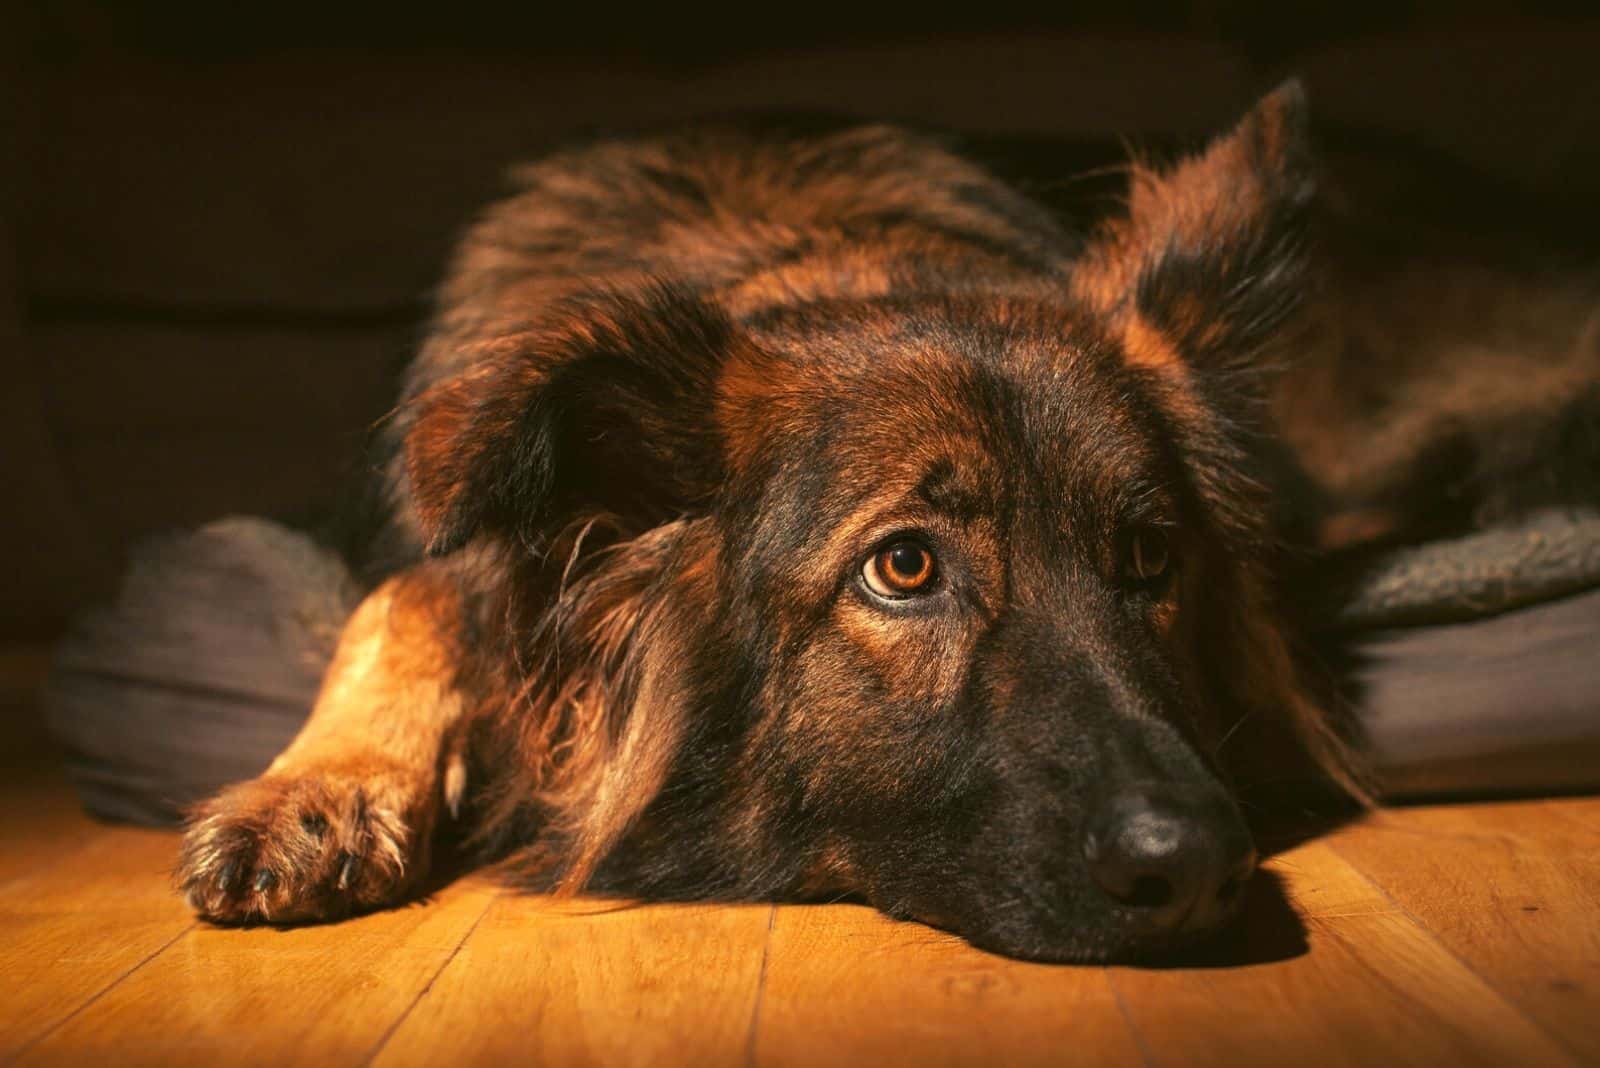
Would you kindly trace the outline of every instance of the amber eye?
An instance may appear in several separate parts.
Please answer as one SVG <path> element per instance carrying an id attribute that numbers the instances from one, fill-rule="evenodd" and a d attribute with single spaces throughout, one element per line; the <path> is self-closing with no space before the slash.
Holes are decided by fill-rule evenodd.
<path id="1" fill-rule="evenodd" d="M 1148 586 L 1157 584 L 1168 575 L 1172 564 L 1172 552 L 1167 534 L 1159 528 L 1145 527 L 1136 530 L 1131 539 L 1127 564 L 1129 581 Z"/>
<path id="2" fill-rule="evenodd" d="M 935 561 L 932 552 L 925 546 L 915 540 L 899 540 L 883 547 L 868 558 L 862 569 L 863 580 L 872 592 L 883 598 L 903 598 L 930 588 L 935 575 Z"/>

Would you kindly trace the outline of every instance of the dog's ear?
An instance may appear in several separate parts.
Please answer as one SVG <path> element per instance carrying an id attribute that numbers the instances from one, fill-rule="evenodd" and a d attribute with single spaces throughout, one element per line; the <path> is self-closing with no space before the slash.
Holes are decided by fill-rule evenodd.
<path id="1" fill-rule="evenodd" d="M 1127 214 L 1108 223 L 1091 241 L 1073 275 L 1074 292 L 1106 319 L 1133 364 L 1155 368 L 1235 369 L 1249 362 L 1275 335 L 1300 298 L 1304 285 L 1304 232 L 1315 185 L 1304 89 L 1292 80 L 1260 100 L 1232 131 L 1214 140 L 1204 151 L 1164 171 L 1136 165 L 1131 172 Z"/>
<path id="2" fill-rule="evenodd" d="M 405 468 L 426 551 L 436 556 L 458 549 L 479 532 L 507 534 L 539 547 L 564 524 L 585 515 L 606 514 L 640 528 L 692 511 L 716 492 L 720 467 L 712 403 L 717 369 L 734 338 L 726 317 L 699 299 L 662 286 L 634 294 L 602 293 L 572 299 L 540 326 L 498 337 L 466 357 L 467 370 L 420 394 L 404 443 Z"/>

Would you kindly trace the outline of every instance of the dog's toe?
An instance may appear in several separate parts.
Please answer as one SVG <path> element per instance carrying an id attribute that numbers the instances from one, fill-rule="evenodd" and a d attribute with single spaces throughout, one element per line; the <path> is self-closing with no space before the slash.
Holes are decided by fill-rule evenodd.
<path id="1" fill-rule="evenodd" d="M 233 886 L 239 871 L 240 865 L 237 860 L 228 860 L 222 866 L 215 879 L 215 887 L 220 893 L 227 894 Z"/>
<path id="2" fill-rule="evenodd" d="M 361 869 L 360 858 L 352 854 L 345 854 L 339 868 L 339 873 L 336 885 L 339 890 L 346 890 L 355 885 Z"/>
<path id="3" fill-rule="evenodd" d="M 426 818 L 419 818 L 405 783 L 390 776 L 351 776 L 266 777 L 231 788 L 198 809 L 185 836 L 176 879 L 193 907 L 208 920 L 227 924 L 317 922 L 392 903 L 402 897 L 427 865 Z"/>

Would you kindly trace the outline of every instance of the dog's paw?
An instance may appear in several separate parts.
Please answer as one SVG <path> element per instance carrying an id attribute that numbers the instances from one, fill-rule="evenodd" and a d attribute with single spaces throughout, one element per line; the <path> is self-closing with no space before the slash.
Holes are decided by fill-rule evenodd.
<path id="1" fill-rule="evenodd" d="M 334 919 L 399 901 L 425 873 L 432 822 L 427 785 L 396 769 L 360 771 L 274 772 L 227 789 L 195 810 L 185 834 L 176 878 L 191 905 L 206 919 L 221 923 L 304 923 Z"/>

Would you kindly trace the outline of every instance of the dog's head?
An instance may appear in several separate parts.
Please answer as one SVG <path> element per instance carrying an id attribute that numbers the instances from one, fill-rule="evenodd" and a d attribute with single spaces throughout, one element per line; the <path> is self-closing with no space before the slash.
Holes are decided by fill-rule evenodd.
<path id="1" fill-rule="evenodd" d="M 494 819 L 531 811 L 568 877 L 675 896 L 857 892 L 892 914 L 931 920 L 999 952 L 1046 959 L 1100 959 L 1156 951 L 1217 927 L 1233 912 L 1256 855 L 1222 767 L 1228 732 L 1249 719 L 1284 724 L 1325 761 L 1336 751 L 1302 693 L 1263 581 L 1267 496 L 1250 467 L 1261 388 L 1256 367 L 1300 294 L 1300 225 L 1311 191 L 1298 89 L 1270 95 L 1230 134 L 1167 173 L 1135 168 L 1127 213 L 1100 230 L 1055 291 L 937 298 L 913 294 L 779 307 L 738 325 L 696 298 L 663 287 L 582 300 L 563 323 L 509 339 L 474 372 L 427 395 L 407 446 L 419 523 L 437 554 L 482 537 L 549 563 L 512 566 L 522 576 L 559 572 L 522 643 L 537 654 L 515 719 L 522 775 L 502 790 Z"/>

